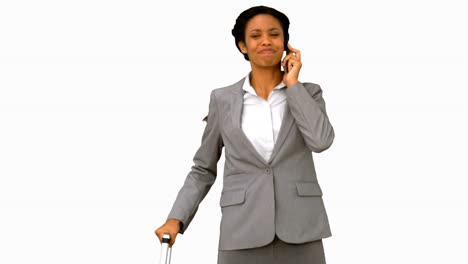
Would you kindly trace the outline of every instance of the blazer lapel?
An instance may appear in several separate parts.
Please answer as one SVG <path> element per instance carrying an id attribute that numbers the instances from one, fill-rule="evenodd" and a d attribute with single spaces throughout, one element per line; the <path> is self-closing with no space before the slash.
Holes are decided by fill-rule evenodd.
<path id="1" fill-rule="evenodd" d="M 241 120 L 243 105 L 243 97 L 245 92 L 242 88 L 244 82 L 246 78 L 244 78 L 234 84 L 231 96 L 231 116 L 233 128 L 235 133 L 239 136 L 240 140 L 249 151 L 258 159 L 263 163 L 268 164 L 269 165 L 281 148 L 291 128 L 294 121 L 289 109 L 289 106 L 286 107 L 283 116 L 282 122 L 278 136 L 277 140 L 269 160 L 265 161 L 263 157 L 258 152 L 243 131 L 241 127 Z"/>
<path id="2" fill-rule="evenodd" d="M 277 141 L 275 143 L 274 148 L 270 157 L 270 160 L 267 162 L 270 163 L 275 158 L 276 154 L 280 151 L 282 146 L 285 141 L 294 121 L 294 119 L 290 112 L 289 107 L 287 105 L 284 111 L 282 122 L 278 135 Z"/>

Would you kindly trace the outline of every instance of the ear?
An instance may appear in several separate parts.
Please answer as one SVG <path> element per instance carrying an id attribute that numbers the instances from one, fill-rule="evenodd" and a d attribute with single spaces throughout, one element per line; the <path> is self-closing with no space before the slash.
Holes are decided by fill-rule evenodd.
<path id="1" fill-rule="evenodd" d="M 243 41 L 239 41 L 238 44 L 240 49 L 243 54 L 247 54 L 247 49 L 245 43 Z"/>

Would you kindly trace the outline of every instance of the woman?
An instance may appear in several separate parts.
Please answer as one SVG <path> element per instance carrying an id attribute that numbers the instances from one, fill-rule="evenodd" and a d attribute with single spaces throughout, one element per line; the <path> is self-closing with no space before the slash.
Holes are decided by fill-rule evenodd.
<path id="1" fill-rule="evenodd" d="M 224 169 L 223 188 L 220 200 L 222 215 L 218 255 L 218 264 L 248 263 L 305 263 L 324 264 L 325 260 L 322 238 L 330 237 L 331 233 L 322 197 L 322 192 L 317 180 L 311 152 L 322 152 L 330 147 L 334 139 L 334 130 L 327 116 L 320 86 L 316 84 L 299 82 L 298 78 L 301 67 L 301 52 L 289 45 L 289 19 L 282 13 L 266 6 L 257 6 L 244 11 L 240 14 L 232 31 L 238 49 L 250 63 L 252 70 L 246 77 L 232 85 L 215 89 L 211 93 L 207 123 L 200 147 L 194 157 L 194 165 L 179 192 L 165 224 L 154 231 L 161 241 L 163 233 L 171 233 L 171 247 L 178 233 L 184 233 L 194 216 L 200 204 L 215 181 L 217 174 L 217 163 L 224 147 L 226 160 Z M 287 55 L 282 59 L 284 50 Z"/>

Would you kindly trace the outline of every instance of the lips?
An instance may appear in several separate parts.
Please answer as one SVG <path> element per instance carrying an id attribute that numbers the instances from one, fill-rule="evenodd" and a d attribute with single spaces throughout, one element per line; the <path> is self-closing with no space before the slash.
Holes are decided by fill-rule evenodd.
<path id="1" fill-rule="evenodd" d="M 272 49 L 266 49 L 262 50 L 258 53 L 265 54 L 270 54 L 274 53 L 274 50 Z"/>

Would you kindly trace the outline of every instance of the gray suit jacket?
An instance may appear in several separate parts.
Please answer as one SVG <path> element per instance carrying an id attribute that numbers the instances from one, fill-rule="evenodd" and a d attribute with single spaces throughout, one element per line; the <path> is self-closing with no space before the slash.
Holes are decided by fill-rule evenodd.
<path id="1" fill-rule="evenodd" d="M 211 91 L 207 123 L 202 136 L 202 142 L 194 157 L 194 164 L 191 168 L 167 218 L 179 219 L 182 223 L 180 233 L 183 234 L 190 224 L 198 209 L 199 205 L 209 191 L 217 176 L 217 164 L 224 146 L 225 158 L 222 192 L 219 203 L 222 214 L 220 226 L 219 249 L 226 250 L 251 248 L 263 246 L 273 241 L 275 234 L 283 241 L 291 243 L 302 243 L 332 236 L 322 196 L 322 191 L 317 179 L 311 151 L 319 153 L 329 148 L 334 140 L 334 130 L 327 116 L 321 88 L 318 84 L 298 82 L 286 89 L 288 106 L 285 111 L 279 134 L 269 161 L 267 163 L 253 146 L 241 128 L 241 117 L 244 91 L 242 87 L 245 77 L 234 84 Z"/>

